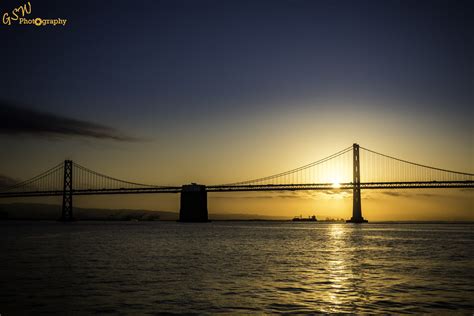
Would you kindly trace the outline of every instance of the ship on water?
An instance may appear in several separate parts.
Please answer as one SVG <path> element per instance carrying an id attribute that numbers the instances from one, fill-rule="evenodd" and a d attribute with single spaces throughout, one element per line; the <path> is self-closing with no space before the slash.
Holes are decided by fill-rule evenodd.
<path id="1" fill-rule="evenodd" d="M 309 216 L 307 217 L 309 218 L 303 218 L 300 214 L 299 218 L 298 216 L 293 218 L 292 221 L 303 221 L 308 222 L 306 221 L 312 222 L 316 222 L 317 220 L 316 216 L 315 215 Z"/>

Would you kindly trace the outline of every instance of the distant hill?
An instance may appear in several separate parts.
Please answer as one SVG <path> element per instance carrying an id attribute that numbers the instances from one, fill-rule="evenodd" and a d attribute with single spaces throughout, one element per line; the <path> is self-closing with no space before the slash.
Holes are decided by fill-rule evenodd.
<path id="1" fill-rule="evenodd" d="M 155 220 L 174 221 L 178 219 L 179 215 L 177 212 L 167 211 L 160 211 L 133 209 L 111 209 L 89 208 L 84 208 L 74 207 L 74 217 L 81 220 L 108 220 L 112 221 L 117 220 L 136 220 L 151 221 Z M 9 204 L 0 204 L 0 220 L 57 220 L 61 213 L 61 206 L 52 204 L 24 203 L 13 203 Z M 255 214 L 244 214 L 210 213 L 208 217 L 212 220 L 280 220 L 289 218 L 267 216 Z"/>
<path id="2" fill-rule="evenodd" d="M 74 216 L 79 219 L 84 220 L 130 220 L 134 219 L 143 220 L 178 220 L 178 214 L 174 212 L 144 210 L 124 209 L 111 209 L 89 208 L 84 208 L 74 207 Z M 55 220 L 59 218 L 61 213 L 61 206 L 52 204 L 12 203 L 14 204 L 0 204 L 0 219 L 37 220 Z"/>

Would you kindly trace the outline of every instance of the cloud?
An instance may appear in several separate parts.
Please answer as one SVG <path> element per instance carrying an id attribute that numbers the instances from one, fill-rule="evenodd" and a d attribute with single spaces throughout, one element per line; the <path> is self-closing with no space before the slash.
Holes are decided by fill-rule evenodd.
<path id="1" fill-rule="evenodd" d="M 91 122 L 70 118 L 36 110 L 20 107 L 4 101 L 0 101 L 0 134 L 9 135 L 30 135 L 46 137 L 86 137 L 100 139 L 110 139 L 118 141 L 136 141 L 137 139 L 126 135 L 111 127 Z"/>
<path id="2" fill-rule="evenodd" d="M 285 191 L 283 190 L 279 191 L 267 192 L 267 194 L 261 195 L 263 194 L 248 195 L 220 195 L 212 196 L 209 198 L 220 199 L 308 199 L 317 200 L 321 198 L 329 199 L 334 198 L 340 199 L 341 198 L 345 198 L 350 195 L 351 190 L 341 190 L 320 190 L 314 191 L 310 190 L 292 191 Z"/>
<path id="3" fill-rule="evenodd" d="M 380 194 L 396 197 L 403 196 L 407 196 L 411 194 L 409 193 L 397 191 L 384 191 L 379 193 L 382 193 Z"/>
<path id="4" fill-rule="evenodd" d="M 221 195 L 211 196 L 208 198 L 217 199 L 270 199 L 284 197 L 291 197 L 288 195 L 282 196 L 278 194 L 274 194 L 276 195 L 253 195 L 255 196 L 249 195 L 244 195 L 246 196 L 238 195 L 234 196 L 230 195 Z"/>
<path id="5" fill-rule="evenodd" d="M 338 200 L 345 199 L 353 199 L 352 190 L 348 189 L 330 190 L 318 190 L 314 191 L 310 190 L 292 191 L 274 191 L 266 192 L 266 194 L 256 192 L 255 195 L 248 193 L 244 195 L 240 195 L 236 193 L 233 195 L 226 195 L 222 194 L 209 196 L 209 198 L 216 199 L 295 199 L 309 199 L 313 200 L 326 199 L 324 200 L 334 199 Z M 368 200 L 381 201 L 388 197 L 401 198 L 427 198 L 446 197 L 448 193 L 434 192 L 426 192 L 414 190 L 398 191 L 391 191 L 387 190 L 383 191 L 375 190 L 362 190 L 362 200 Z M 472 192 L 473 188 L 463 189 L 453 189 L 461 192 L 465 191 Z"/>
<path id="6" fill-rule="evenodd" d="M 10 177 L 3 175 L 0 174 L 0 188 L 3 188 L 11 186 L 19 182 L 19 181 Z"/>
<path id="7" fill-rule="evenodd" d="M 421 192 L 412 192 L 394 191 L 384 191 L 379 193 L 389 196 L 398 197 L 411 197 L 415 196 L 428 197 L 432 197 L 437 196 L 440 194 Z"/>
<path id="8" fill-rule="evenodd" d="M 383 196 L 396 197 L 404 197 L 408 198 L 421 197 L 425 198 L 434 197 L 445 196 L 445 194 L 444 193 L 436 192 L 427 192 L 414 190 L 412 191 L 373 191 L 369 192 L 369 190 L 363 190 L 362 193 L 363 191 L 364 198 L 368 198 L 379 199 Z"/>

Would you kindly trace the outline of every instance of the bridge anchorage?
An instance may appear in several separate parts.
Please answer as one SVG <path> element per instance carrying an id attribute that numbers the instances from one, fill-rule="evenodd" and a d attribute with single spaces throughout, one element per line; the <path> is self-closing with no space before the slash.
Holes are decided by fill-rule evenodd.
<path id="1" fill-rule="evenodd" d="M 208 222 L 207 192 L 281 191 L 314 190 L 328 191 L 341 190 L 353 192 L 353 209 L 352 216 L 348 223 L 367 223 L 362 215 L 361 198 L 361 190 L 374 189 L 394 190 L 399 189 L 420 189 L 474 188 L 474 174 L 443 169 L 415 163 L 390 156 L 353 144 L 353 145 L 327 157 L 301 167 L 269 176 L 240 182 L 207 186 L 194 184 L 179 186 L 163 186 L 144 184 L 117 179 L 94 171 L 68 160 L 30 179 L 5 188 L 0 188 L 0 198 L 14 198 L 52 196 L 62 196 L 62 210 L 60 220 L 66 222 L 73 221 L 73 195 L 131 194 L 150 194 L 177 193 L 181 194 L 179 222 Z"/>
<path id="2" fill-rule="evenodd" d="M 180 199 L 180 205 L 179 222 L 208 222 L 207 191 L 205 185 L 200 185 L 193 183 L 189 185 L 183 185 L 181 190 Z"/>

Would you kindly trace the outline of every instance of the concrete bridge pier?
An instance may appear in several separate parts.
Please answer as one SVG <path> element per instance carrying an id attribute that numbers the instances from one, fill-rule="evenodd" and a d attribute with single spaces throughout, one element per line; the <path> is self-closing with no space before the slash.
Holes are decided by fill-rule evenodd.
<path id="1" fill-rule="evenodd" d="M 180 207 L 179 222 L 208 222 L 207 193 L 206 186 L 193 183 L 189 185 L 183 185 L 182 187 L 180 199 Z"/>

